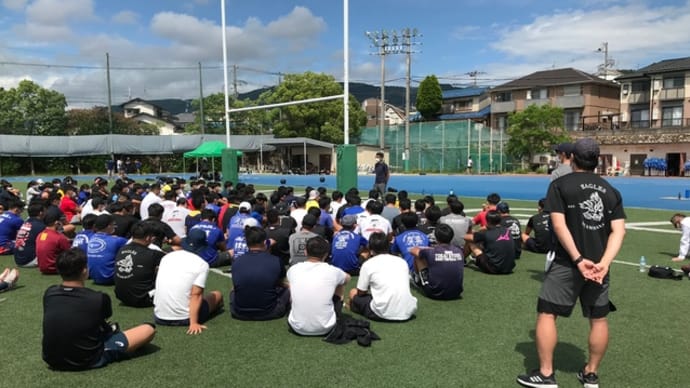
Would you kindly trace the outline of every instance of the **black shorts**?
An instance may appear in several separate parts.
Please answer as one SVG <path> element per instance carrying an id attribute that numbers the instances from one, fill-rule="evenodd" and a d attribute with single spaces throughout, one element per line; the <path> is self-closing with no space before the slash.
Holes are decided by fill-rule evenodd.
<path id="1" fill-rule="evenodd" d="M 291 304 L 290 293 L 287 288 L 277 287 L 277 298 L 276 303 L 273 309 L 268 311 L 262 310 L 249 311 L 243 310 L 238 311 L 236 307 L 234 289 L 230 294 L 230 311 L 232 317 L 239 320 L 254 321 L 262 321 L 278 319 L 284 317 L 289 312 Z"/>
<path id="2" fill-rule="evenodd" d="M 207 301 L 203 298 L 199 311 L 197 321 L 200 325 L 205 322 L 210 318 L 210 307 Z M 154 314 L 154 319 L 156 323 L 161 325 L 168 326 L 186 326 L 190 324 L 189 319 L 173 320 L 167 320 L 158 318 Z"/>
<path id="3" fill-rule="evenodd" d="M 371 309 L 370 305 L 373 299 L 369 293 L 365 295 L 356 295 L 352 298 L 351 303 L 351 308 L 352 312 L 362 315 L 367 318 L 373 320 L 379 321 L 383 321 L 384 319 L 380 317 Z"/>
<path id="4" fill-rule="evenodd" d="M 539 246 L 534 238 L 530 237 L 524 242 L 525 248 L 526 250 L 537 253 L 547 253 L 548 249 L 544 247 Z"/>
<path id="5" fill-rule="evenodd" d="M 498 272 L 494 266 L 490 263 L 489 258 L 485 255 L 487 254 L 482 253 L 482 254 L 476 257 L 476 264 L 479 269 L 486 273 L 491 274 L 497 274 Z"/>
<path id="6" fill-rule="evenodd" d="M 585 280 L 577 267 L 559 262 L 557 258 L 552 264 L 545 275 L 537 306 L 537 312 L 552 314 L 566 317 L 570 316 L 579 297 L 584 317 L 592 319 L 604 318 L 615 309 L 609 300 L 609 275 L 605 277 L 603 284 Z"/>

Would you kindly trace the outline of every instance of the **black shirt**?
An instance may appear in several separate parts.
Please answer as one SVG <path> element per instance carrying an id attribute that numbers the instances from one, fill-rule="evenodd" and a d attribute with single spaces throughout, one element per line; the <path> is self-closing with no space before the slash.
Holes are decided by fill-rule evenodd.
<path id="1" fill-rule="evenodd" d="M 40 232 L 45 229 L 45 224 L 40 219 L 31 217 L 26 220 L 17 233 L 15 243 L 14 258 L 17 265 L 22 266 L 28 264 L 36 258 L 36 238 Z"/>
<path id="2" fill-rule="evenodd" d="M 149 307 L 153 306 L 152 301 L 148 293 L 155 288 L 155 282 L 156 272 L 162 258 L 165 254 L 164 252 L 152 249 L 135 242 L 131 242 L 120 249 L 115 259 L 115 295 L 125 305 L 136 307 Z"/>
<path id="3" fill-rule="evenodd" d="M 474 242 L 479 243 L 483 243 L 483 247 L 482 251 L 487 257 L 490 264 L 495 268 L 498 273 L 510 273 L 515 266 L 515 253 L 514 242 L 510 235 L 510 231 L 501 225 L 495 227 L 478 231 L 474 233 Z"/>
<path id="4" fill-rule="evenodd" d="M 146 221 L 152 222 L 155 228 L 154 234 L 154 238 L 152 242 L 154 244 L 161 248 L 166 240 L 170 240 L 177 236 L 172 228 L 167 224 L 156 218 L 150 217 L 145 220 Z"/>
<path id="5" fill-rule="evenodd" d="M 548 188 L 544 212 L 564 213 L 566 224 L 581 255 L 596 263 L 600 261 L 608 242 L 608 237 L 611 232 L 611 221 L 625 218 L 622 200 L 620 193 L 604 179 L 592 172 L 574 172 L 553 180 Z M 574 258 L 570 258 L 564 248 L 556 240 L 556 260 L 565 263 L 571 263 Z"/>
<path id="6" fill-rule="evenodd" d="M 501 225 L 508 229 L 512 238 L 514 242 L 515 248 L 515 258 L 518 259 L 521 257 L 522 246 L 521 231 L 521 227 L 520 223 L 518 219 L 510 215 L 506 215 L 501 217 Z"/>
<path id="7" fill-rule="evenodd" d="M 131 215 L 112 214 L 114 225 L 115 223 L 115 229 L 113 234 L 120 237 L 129 238 L 131 237 L 131 229 L 136 223 L 140 221 L 138 217 Z"/>
<path id="8" fill-rule="evenodd" d="M 112 313 L 110 297 L 103 293 L 82 287 L 71 288 L 60 285 L 56 285 L 48 288 L 44 294 L 43 301 L 43 327 L 42 354 L 43 360 L 55 369 L 64 370 L 79 370 L 88 369 L 99 361 L 102 355 L 107 331 L 106 319 L 110 317 Z"/>
<path id="9" fill-rule="evenodd" d="M 270 225 L 265 229 L 268 237 L 276 242 L 271 246 L 271 254 L 272 254 L 280 258 L 283 264 L 287 265 L 289 261 L 290 254 L 289 249 L 289 237 L 292 232 L 290 228 L 278 225 Z"/>
<path id="10" fill-rule="evenodd" d="M 527 227 L 532 229 L 534 232 L 534 238 L 538 252 L 544 253 L 550 251 L 552 244 L 552 236 L 550 226 L 550 214 L 543 212 L 531 216 L 528 222 Z"/>

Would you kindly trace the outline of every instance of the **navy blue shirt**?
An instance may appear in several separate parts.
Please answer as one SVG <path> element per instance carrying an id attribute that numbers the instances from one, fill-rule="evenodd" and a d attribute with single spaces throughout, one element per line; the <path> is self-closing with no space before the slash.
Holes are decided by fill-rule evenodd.
<path id="1" fill-rule="evenodd" d="M 459 298 L 463 290 L 464 265 L 462 249 L 456 246 L 445 244 L 441 244 L 428 249 L 424 249 L 420 250 L 420 258 L 425 259 L 428 264 L 429 276 L 429 283 L 423 288 L 425 295 L 431 298 L 445 300 Z"/>
<path id="2" fill-rule="evenodd" d="M 279 283 L 286 275 L 286 271 L 279 258 L 265 251 L 257 252 L 251 251 L 236 259 L 232 266 L 233 284 L 233 297 L 230 308 L 239 315 L 260 317 L 271 313 L 275 307 L 278 299 Z"/>
<path id="3" fill-rule="evenodd" d="M 21 227 L 16 236 L 14 255 L 15 263 L 20 266 L 26 265 L 36 258 L 36 238 L 40 232 L 45 229 L 45 224 L 39 218 L 28 218 Z"/>

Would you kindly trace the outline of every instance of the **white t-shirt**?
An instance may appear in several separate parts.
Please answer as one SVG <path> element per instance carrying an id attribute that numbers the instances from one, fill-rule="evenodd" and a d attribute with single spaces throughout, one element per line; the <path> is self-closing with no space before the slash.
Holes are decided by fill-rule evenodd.
<path id="1" fill-rule="evenodd" d="M 186 207 L 182 206 L 178 206 L 168 211 L 165 211 L 163 215 L 162 221 L 169 225 L 176 235 L 182 238 L 186 237 L 186 230 L 185 221 L 190 212 Z"/>
<path id="2" fill-rule="evenodd" d="M 161 203 L 162 199 L 157 195 L 153 192 L 149 192 L 142 200 L 140 206 L 139 213 L 142 220 L 149 218 L 148 211 L 149 206 L 155 203 Z"/>
<path id="3" fill-rule="evenodd" d="M 346 280 L 346 274 L 338 268 L 325 263 L 303 262 L 290 267 L 286 274 L 289 282 L 292 305 L 288 320 L 290 327 L 296 332 L 302 335 L 325 335 L 336 325 L 336 316 L 332 299 L 337 286 L 344 284 Z"/>
<path id="4" fill-rule="evenodd" d="M 382 318 L 389 320 L 407 320 L 417 311 L 417 299 L 410 293 L 409 278 L 409 269 L 406 261 L 400 257 L 389 254 L 380 254 L 365 261 L 361 267 L 356 289 L 370 292 L 372 296 L 370 307 L 372 311 Z"/>
<path id="5" fill-rule="evenodd" d="M 192 286 L 195 285 L 204 289 L 209 269 L 209 264 L 196 254 L 181 249 L 167 254 L 161 260 L 156 279 L 156 285 L 154 299 L 154 315 L 160 319 L 169 320 L 181 320 L 189 318 L 189 304 Z"/>
<path id="6" fill-rule="evenodd" d="M 295 208 L 297 209 L 293 209 L 290 213 L 290 215 L 296 222 L 295 232 L 296 231 L 300 231 L 302 228 L 302 221 L 307 212 L 306 208 Z"/>
<path id="7" fill-rule="evenodd" d="M 382 232 L 387 235 L 392 233 L 392 228 L 390 223 L 387 219 L 380 215 L 376 214 L 372 214 L 358 219 L 358 231 L 365 239 L 369 240 L 369 237 L 375 232 Z"/>

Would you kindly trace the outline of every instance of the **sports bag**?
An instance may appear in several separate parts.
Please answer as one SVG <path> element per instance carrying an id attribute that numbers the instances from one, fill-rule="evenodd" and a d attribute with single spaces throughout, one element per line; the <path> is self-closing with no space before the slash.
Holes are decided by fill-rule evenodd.
<path id="1" fill-rule="evenodd" d="M 683 277 L 683 275 L 678 273 L 673 269 L 667 266 L 652 265 L 649 269 L 648 275 L 655 278 L 666 279 L 681 280 Z"/>

